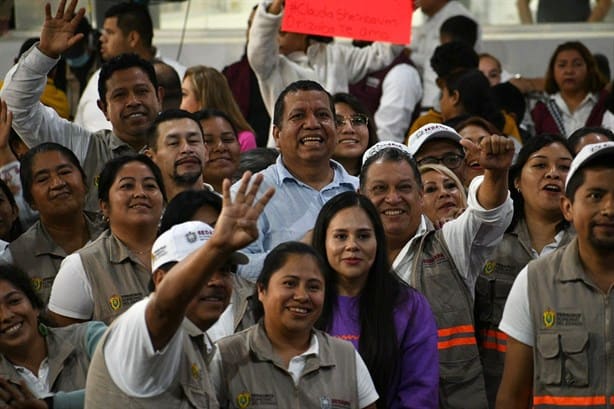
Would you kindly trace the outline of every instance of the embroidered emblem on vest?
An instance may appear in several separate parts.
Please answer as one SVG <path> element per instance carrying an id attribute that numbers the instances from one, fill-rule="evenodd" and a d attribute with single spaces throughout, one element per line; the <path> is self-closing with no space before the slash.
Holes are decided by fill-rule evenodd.
<path id="1" fill-rule="evenodd" d="M 196 380 L 200 380 L 201 376 L 201 370 L 199 366 L 195 363 L 192 363 L 191 367 L 191 371 L 192 377 Z"/>
<path id="2" fill-rule="evenodd" d="M 492 261 L 487 261 L 484 267 L 484 274 L 489 275 L 493 273 L 495 269 L 496 265 L 496 262 Z"/>
<path id="3" fill-rule="evenodd" d="M 98 187 L 99 185 L 100 175 L 96 175 L 93 180 L 93 183 L 95 187 Z"/>
<path id="4" fill-rule="evenodd" d="M 119 310 L 122 306 L 122 303 L 121 296 L 117 295 L 112 295 L 109 299 L 109 303 L 112 309 L 115 311 Z"/>
<path id="5" fill-rule="evenodd" d="M 556 317 L 556 312 L 550 309 L 548 309 L 543 312 L 543 318 L 545 327 L 548 328 L 552 327 L 555 323 Z"/>
<path id="6" fill-rule="evenodd" d="M 320 408 L 323 409 L 331 409 L 332 407 L 331 400 L 327 397 L 324 396 L 320 397 Z"/>
<path id="7" fill-rule="evenodd" d="M 240 409 L 244 409 L 248 407 L 250 405 L 251 401 L 251 394 L 248 392 L 244 392 L 239 394 L 238 394 L 236 399 L 237 403 Z"/>
<path id="8" fill-rule="evenodd" d="M 42 287 L 42 279 L 37 277 L 38 278 L 33 278 L 31 279 L 32 285 L 35 291 L 40 291 Z"/>
<path id="9" fill-rule="evenodd" d="M 196 241 L 197 240 L 197 236 L 196 233 L 192 232 L 188 232 L 185 236 L 188 243 L 192 243 Z"/>

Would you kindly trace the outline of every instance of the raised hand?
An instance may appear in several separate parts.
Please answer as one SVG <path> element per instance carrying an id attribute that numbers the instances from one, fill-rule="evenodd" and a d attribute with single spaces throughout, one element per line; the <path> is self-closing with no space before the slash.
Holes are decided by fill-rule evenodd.
<path id="1" fill-rule="evenodd" d="M 67 8 L 66 5 L 66 0 L 61 0 L 58 6 L 55 16 L 51 15 L 51 5 L 46 2 L 45 9 L 45 20 L 41 31 L 40 42 L 38 48 L 46 55 L 53 58 L 57 58 L 61 54 L 83 38 L 83 33 L 74 34 L 85 12 L 85 8 L 80 8 L 75 15 L 75 11 L 78 0 L 71 0 Z"/>
<path id="2" fill-rule="evenodd" d="M 215 240 L 220 245 L 230 250 L 228 251 L 242 248 L 256 239 L 259 233 L 257 223 L 258 219 L 264 208 L 274 193 L 274 188 L 269 188 L 256 202 L 255 198 L 262 182 L 263 176 L 259 174 L 253 177 L 251 172 L 245 172 L 240 181 L 240 186 L 233 201 L 230 194 L 230 181 L 226 178 L 223 183 L 223 204 L 222 211 L 216 223 L 215 232 L 211 240 Z"/>
<path id="3" fill-rule="evenodd" d="M 467 151 L 473 153 L 479 157 L 480 166 L 486 170 L 507 170 L 511 166 L 514 154 L 514 143 L 511 138 L 498 135 L 492 135 L 484 137 L 478 145 L 467 139 L 462 139 L 460 142 Z"/>

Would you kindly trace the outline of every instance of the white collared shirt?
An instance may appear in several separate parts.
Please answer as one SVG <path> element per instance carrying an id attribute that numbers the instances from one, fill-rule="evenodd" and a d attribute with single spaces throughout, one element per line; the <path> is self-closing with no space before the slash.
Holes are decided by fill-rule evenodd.
<path id="1" fill-rule="evenodd" d="M 578 106 L 575 111 L 571 112 L 559 92 L 555 93 L 551 98 L 555 103 L 561 112 L 566 135 L 568 136 L 576 130 L 580 128 L 584 127 L 593 109 L 598 101 L 598 95 L 593 93 L 588 93 L 581 103 Z"/>

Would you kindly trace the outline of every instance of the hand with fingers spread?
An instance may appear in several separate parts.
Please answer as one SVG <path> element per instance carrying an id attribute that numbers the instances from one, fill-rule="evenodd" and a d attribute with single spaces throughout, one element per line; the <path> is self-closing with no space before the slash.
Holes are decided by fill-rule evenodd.
<path id="1" fill-rule="evenodd" d="M 233 201 L 230 194 L 230 182 L 227 178 L 223 184 L 223 204 L 222 211 L 216 223 L 215 232 L 212 238 L 218 246 L 233 250 L 242 248 L 256 239 L 259 235 L 257 224 L 258 219 L 265 206 L 274 194 L 274 189 L 270 188 L 256 201 L 255 199 L 263 179 L 261 174 L 254 176 L 249 172 L 245 172 L 240 181 L 240 186 Z"/>
<path id="2" fill-rule="evenodd" d="M 47 409 L 48 407 L 44 401 L 35 397 L 28 387 L 24 380 L 22 380 L 17 384 L 2 377 L 0 377 L 0 408 L 23 409 Z"/>
<path id="3" fill-rule="evenodd" d="M 486 170 L 501 171 L 507 170 L 511 165 L 514 154 L 514 143 L 511 138 L 493 134 L 482 139 L 478 146 L 467 138 L 462 139 L 460 142 L 466 150 L 476 154 L 479 158 L 480 166 Z"/>
<path id="4" fill-rule="evenodd" d="M 66 5 L 66 0 L 61 0 L 58 6 L 55 16 L 51 15 L 51 6 L 48 2 L 45 6 L 45 18 L 40 37 L 40 41 L 38 48 L 46 55 L 52 58 L 56 58 L 83 38 L 83 33 L 74 34 L 80 21 L 85 13 L 85 8 L 80 8 L 75 14 L 75 11 L 78 0 L 71 0 L 67 8 Z"/>

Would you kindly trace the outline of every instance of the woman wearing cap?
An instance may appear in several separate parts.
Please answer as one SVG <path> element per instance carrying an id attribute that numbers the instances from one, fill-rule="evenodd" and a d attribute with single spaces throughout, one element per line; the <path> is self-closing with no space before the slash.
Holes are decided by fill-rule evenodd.
<path id="1" fill-rule="evenodd" d="M 207 343 L 204 332 L 221 313 L 224 301 L 207 284 L 212 280 L 223 280 L 231 274 L 230 265 L 245 261 L 245 256 L 233 252 L 253 241 L 258 234 L 256 220 L 273 193 L 271 188 L 257 201 L 253 200 L 263 179 L 259 175 L 249 187 L 250 175 L 246 174 L 242 179 L 234 202 L 230 197 L 228 181 L 224 186 L 224 205 L 215 231 L 202 222 L 189 222 L 175 226 L 161 235 L 153 246 L 152 267 L 156 290 L 149 297 L 137 303 L 115 321 L 102 340 L 92 360 L 87 380 L 86 395 L 86 408 L 107 408 L 110 401 L 116 407 L 175 408 L 183 407 L 206 408 L 218 407 L 210 384 L 207 367 Z"/>
<path id="2" fill-rule="evenodd" d="M 569 242 L 574 234 L 568 223 L 564 220 L 559 203 L 564 193 L 564 184 L 573 156 L 566 140 L 562 136 L 545 134 L 531 138 L 520 151 L 516 162 L 510 169 L 510 188 L 514 209 L 512 221 L 501 241 L 486 262 L 477 280 L 475 298 L 476 322 L 481 357 L 484 364 L 485 381 L 490 405 L 494 407 L 495 397 L 502 376 L 506 338 L 498 329 L 504 305 L 515 278 L 522 268 L 530 261 L 538 257 L 549 253 Z"/>
<path id="3" fill-rule="evenodd" d="M 337 142 L 333 155 L 333 159 L 341 163 L 348 173 L 355 176 L 359 176 L 362 156 L 366 150 L 378 141 L 376 128 L 372 116 L 357 98 L 348 93 L 338 93 L 333 95 L 333 101 L 335 106 L 336 118 Z"/>
<path id="4" fill-rule="evenodd" d="M 320 316 L 327 288 L 331 283 L 329 275 L 320 257 L 312 247 L 304 243 L 291 241 L 280 244 L 268 253 L 256 284 L 259 303 L 255 314 L 262 317 L 259 323 L 246 330 L 220 340 L 210 366 L 213 382 L 221 408 L 247 407 L 250 403 L 279 408 L 314 407 L 337 407 L 374 409 L 378 397 L 364 362 L 349 343 L 333 338 L 313 327 Z"/>
<path id="5" fill-rule="evenodd" d="M 98 186 L 99 203 L 104 217 L 108 220 L 109 228 L 93 242 L 65 259 L 53 284 L 48 309 L 52 318 L 59 326 L 94 319 L 110 324 L 116 317 L 147 294 L 151 271 L 151 247 L 156 237 L 158 225 L 166 199 L 162 176 L 157 166 L 145 155 L 117 157 L 106 163 L 100 175 Z"/>
<path id="6" fill-rule="evenodd" d="M 413 408 L 417 409 L 438 408 L 438 393 L 439 379 L 436 323 L 427 300 L 419 293 L 400 280 L 389 264 L 384 229 L 377 211 L 369 199 L 355 192 L 345 192 L 334 197 L 323 206 L 316 221 L 313 236 L 313 246 L 326 260 L 326 266 L 337 286 L 328 289 L 320 326 L 333 336 L 350 341 L 366 363 L 379 395 L 378 408 L 399 409 Z"/>

